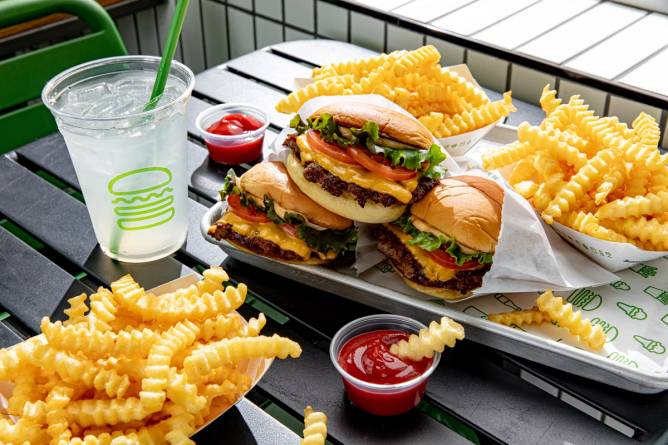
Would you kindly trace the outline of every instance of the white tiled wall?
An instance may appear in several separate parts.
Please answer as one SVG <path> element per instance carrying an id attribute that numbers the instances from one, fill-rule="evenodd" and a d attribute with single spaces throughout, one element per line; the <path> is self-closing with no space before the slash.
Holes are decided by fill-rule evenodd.
<path id="1" fill-rule="evenodd" d="M 318 0 L 317 5 L 317 24 L 318 34 L 330 38 L 338 40 L 346 41 L 348 37 L 348 10 L 341 7 L 337 6 Z"/>
<path id="2" fill-rule="evenodd" d="M 480 84 L 491 89 L 498 91 L 505 91 L 507 82 L 508 62 L 491 56 L 486 55 L 476 51 L 469 50 L 466 62 L 471 72 L 478 82 Z"/>
<path id="3" fill-rule="evenodd" d="M 580 95 L 590 107 L 593 110 L 599 115 L 603 115 L 605 111 L 607 93 L 578 83 L 563 79 L 561 79 L 559 85 L 558 96 L 567 101 L 572 95 Z M 556 87 L 553 83 L 552 88 Z"/>
<path id="4" fill-rule="evenodd" d="M 350 34 L 352 43 L 378 51 L 383 51 L 384 47 L 384 22 L 380 20 L 355 12 L 351 12 L 351 27 Z"/>
<path id="5" fill-rule="evenodd" d="M 546 83 L 558 84 L 559 96 L 567 98 L 573 94 L 580 94 L 598 114 L 610 113 L 630 122 L 641 109 L 661 118 L 660 110 L 618 97 L 608 98 L 608 93 L 563 79 L 557 83 L 555 77 L 478 52 L 435 37 L 425 35 L 324 0 L 192 0 L 176 57 L 198 72 L 259 48 L 287 40 L 310 39 L 316 37 L 346 41 L 378 51 L 416 48 L 426 43 L 435 45 L 444 57 L 443 65 L 466 63 L 480 84 L 495 91 L 512 89 L 514 98 L 537 104 L 542 88 Z M 668 63 L 668 18 L 614 3 L 590 0 L 360 0 L 366 5 L 439 27 L 502 47 L 513 49 L 574 68 L 668 95 L 668 85 L 665 74 Z M 167 0 L 162 5 L 118 20 L 117 24 L 130 53 L 159 54 L 177 0 Z M 652 58 L 637 68 L 633 64 L 647 57 Z"/>
<path id="6" fill-rule="evenodd" d="M 556 77 L 519 65 L 513 64 L 511 72 L 511 77 L 510 88 L 513 94 L 513 97 L 530 103 L 538 103 L 543 87 L 547 84 L 555 85 Z"/>
<path id="7" fill-rule="evenodd" d="M 387 51 L 392 51 L 402 49 L 415 49 L 423 46 L 424 39 L 424 35 L 410 30 L 404 29 L 394 25 L 389 24 L 387 27 Z"/>

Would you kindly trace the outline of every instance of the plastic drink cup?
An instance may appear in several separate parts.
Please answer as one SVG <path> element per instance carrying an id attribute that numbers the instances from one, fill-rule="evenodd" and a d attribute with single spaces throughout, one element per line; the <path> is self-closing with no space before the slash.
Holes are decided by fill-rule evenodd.
<path id="1" fill-rule="evenodd" d="M 186 107 L 194 85 L 194 76 L 191 70 L 178 62 L 173 62 L 165 90 L 156 107 L 148 112 L 143 110 L 149 98 L 160 59 L 148 56 L 125 56 L 102 59 L 80 65 L 63 72 L 48 82 L 42 93 L 42 99 L 54 116 L 67 145 L 100 247 L 111 258 L 128 262 L 152 261 L 177 251 L 186 239 L 188 223 L 186 140 Z"/>
<path id="2" fill-rule="evenodd" d="M 426 327 L 422 323 L 404 316 L 385 314 L 380 314 L 360 318 L 349 323 L 340 329 L 333 338 L 330 345 L 330 359 L 342 378 L 348 399 L 356 406 L 372 414 L 383 416 L 397 415 L 406 412 L 419 404 L 425 392 L 428 379 L 440 362 L 440 353 L 435 353 L 431 363 L 425 372 L 414 378 L 400 383 L 390 384 L 371 383 L 360 379 L 353 376 L 344 369 L 339 361 L 341 352 L 345 344 L 353 338 L 365 333 L 383 330 L 396 330 L 411 334 L 417 334 L 419 330 Z"/>

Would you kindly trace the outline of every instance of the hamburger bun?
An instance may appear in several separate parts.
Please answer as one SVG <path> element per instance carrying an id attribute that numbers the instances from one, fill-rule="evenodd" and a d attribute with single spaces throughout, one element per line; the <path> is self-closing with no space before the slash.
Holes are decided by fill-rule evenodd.
<path id="1" fill-rule="evenodd" d="M 500 234 L 502 206 L 504 195 L 502 187 L 492 180 L 477 176 L 462 175 L 447 178 L 443 180 L 422 199 L 411 207 L 411 213 L 431 226 L 449 237 L 456 239 L 462 245 L 476 251 L 490 253 L 494 252 Z"/>
<path id="2" fill-rule="evenodd" d="M 262 162 L 255 165 L 241 176 L 239 185 L 242 190 L 261 200 L 267 195 L 279 206 L 289 211 L 304 215 L 312 223 L 322 227 L 338 230 L 346 229 L 352 225 L 352 220 L 331 212 L 317 203 L 306 195 L 300 189 L 290 178 L 285 166 L 280 162 Z"/>
<path id="3" fill-rule="evenodd" d="M 308 197 L 326 209 L 334 213 L 343 217 L 366 223 L 385 223 L 393 221 L 400 217 L 404 211 L 406 207 L 405 205 L 395 205 L 388 207 L 382 205 L 374 202 L 366 202 L 365 206 L 361 207 L 356 200 L 350 197 L 342 195 L 337 197 L 329 193 L 318 184 L 310 182 L 305 179 L 303 174 L 304 168 L 294 154 L 290 153 L 286 162 L 287 171 L 294 182 Z"/>
<path id="4" fill-rule="evenodd" d="M 312 256 L 305 260 L 300 260 L 296 261 L 292 260 L 286 260 L 274 258 L 269 256 L 264 257 L 283 263 L 293 264 L 318 265 L 324 265 L 333 261 L 314 256 Z M 237 250 L 254 255 L 260 255 L 228 239 L 223 240 L 232 245 Z"/>
<path id="5" fill-rule="evenodd" d="M 402 274 L 399 268 L 395 267 L 392 261 L 390 261 L 395 272 L 401 277 L 405 284 L 421 293 L 426 294 L 445 300 L 458 300 L 470 296 L 471 292 L 464 294 L 452 289 L 448 289 L 442 288 L 425 286 L 410 280 L 403 275 Z M 456 275 L 452 280 L 457 280 Z"/>
<path id="6" fill-rule="evenodd" d="M 314 112 L 310 118 L 316 118 L 324 114 L 330 114 L 338 125 L 351 128 L 360 128 L 368 121 L 375 121 L 378 125 L 381 136 L 421 149 L 429 149 L 433 143 L 432 134 L 418 121 L 409 116 L 390 109 L 360 102 L 342 102 L 324 106 Z"/>

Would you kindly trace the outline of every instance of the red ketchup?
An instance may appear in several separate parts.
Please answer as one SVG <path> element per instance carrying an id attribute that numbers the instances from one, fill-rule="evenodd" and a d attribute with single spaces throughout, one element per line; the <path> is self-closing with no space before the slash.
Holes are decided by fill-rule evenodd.
<path id="1" fill-rule="evenodd" d="M 402 359 L 390 353 L 390 346 L 402 340 L 408 340 L 408 333 L 396 330 L 378 330 L 361 334 L 352 338 L 345 343 L 341 349 L 338 359 L 340 366 L 351 376 L 368 383 L 388 385 L 398 384 L 412 380 L 420 376 L 432 366 L 432 359 L 426 358 L 418 362 Z M 386 416 L 399 414 L 409 410 L 419 403 L 425 391 L 427 379 L 415 385 L 395 390 L 390 388 L 377 390 L 368 388 L 362 388 L 343 378 L 346 391 L 351 402 L 364 410 L 373 414 Z"/>
<path id="2" fill-rule="evenodd" d="M 262 152 L 264 133 L 253 139 L 243 138 L 243 135 L 248 134 L 262 127 L 263 123 L 248 114 L 236 113 L 226 115 L 208 127 L 206 131 L 217 135 L 230 136 L 239 136 L 239 140 L 223 140 L 215 141 L 210 138 L 204 138 L 211 158 L 217 162 L 227 164 L 236 164 L 253 161 L 261 156 Z"/>

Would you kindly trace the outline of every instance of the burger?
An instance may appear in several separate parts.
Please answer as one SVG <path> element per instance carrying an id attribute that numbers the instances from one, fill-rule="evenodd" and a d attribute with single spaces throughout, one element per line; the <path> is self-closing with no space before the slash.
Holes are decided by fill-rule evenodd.
<path id="1" fill-rule="evenodd" d="M 352 221 L 329 211 L 312 200 L 301 191 L 290 178 L 283 164 L 279 162 L 262 162 L 254 166 L 238 178 L 232 169 L 227 175 L 220 197 L 228 202 L 226 212 L 208 231 L 209 235 L 219 240 L 224 239 L 239 248 L 260 255 L 291 263 L 322 264 L 333 266 L 349 265 L 353 262 L 357 233 Z"/>
<path id="2" fill-rule="evenodd" d="M 500 232 L 502 203 L 504 196 L 503 189 L 493 181 L 482 177 L 462 175 L 443 180 L 395 222 L 374 227 L 373 234 L 378 241 L 378 249 L 388 257 L 393 267 L 408 285 L 421 292 L 447 300 L 457 299 L 470 295 L 471 291 L 481 286 L 484 274 L 489 270 Z"/>
<path id="3" fill-rule="evenodd" d="M 284 143 L 291 150 L 286 162 L 288 173 L 300 189 L 312 199 L 332 212 L 357 221 L 368 223 L 383 223 L 393 221 L 403 214 L 408 204 L 420 200 L 437 182 L 442 173 L 440 164 L 446 158 L 439 146 L 433 143 L 432 135 L 419 121 L 393 110 L 364 103 L 347 102 L 327 105 L 317 110 L 304 123 L 298 114 L 291 120 L 291 126 L 297 132 L 287 137 Z"/>

